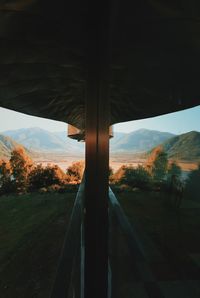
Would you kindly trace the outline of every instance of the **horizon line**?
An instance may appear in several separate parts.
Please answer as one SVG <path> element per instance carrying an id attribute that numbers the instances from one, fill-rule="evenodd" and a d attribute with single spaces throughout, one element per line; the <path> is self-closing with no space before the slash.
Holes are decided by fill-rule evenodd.
<path id="1" fill-rule="evenodd" d="M 133 132 L 144 130 L 160 132 L 173 134 L 176 135 L 180 135 L 186 133 L 192 132 L 193 131 L 200 132 L 198 129 L 194 130 L 187 130 L 183 132 L 177 134 L 177 133 L 172 132 L 165 130 L 150 129 L 143 127 L 144 128 L 139 128 L 134 130 L 134 129 L 128 132 L 124 131 L 118 130 L 113 129 L 114 133 L 120 133 L 129 134 Z M 0 133 L 4 133 L 10 131 L 17 131 L 25 129 L 41 129 L 41 130 L 53 133 L 62 132 L 66 132 L 67 134 L 67 127 L 66 130 L 49 130 L 40 126 L 31 126 L 29 127 L 23 127 L 15 129 L 16 128 L 11 129 L 3 130 L 5 131 L 0 131 Z M 68 125 L 67 122 L 66 125 Z M 114 125 L 113 126 L 114 128 Z"/>

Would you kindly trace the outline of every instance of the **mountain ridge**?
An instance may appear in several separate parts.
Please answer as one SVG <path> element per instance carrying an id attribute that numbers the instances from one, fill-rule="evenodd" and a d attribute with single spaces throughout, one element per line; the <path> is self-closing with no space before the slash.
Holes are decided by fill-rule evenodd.
<path id="1" fill-rule="evenodd" d="M 12 130 L 4 131 L 3 134 L 12 138 L 16 141 L 22 144 L 27 147 L 27 148 L 35 151 L 48 152 L 53 152 L 57 153 L 64 152 L 69 153 L 71 152 L 80 153 L 84 152 L 81 146 L 76 146 L 74 140 L 67 138 L 67 132 L 52 132 L 36 127 L 32 127 L 34 128 L 27 128 L 15 130 Z M 62 138 L 58 133 L 63 134 Z M 64 139 L 64 135 L 66 136 Z"/>
<path id="2" fill-rule="evenodd" d="M 145 154 L 149 152 L 157 146 L 162 145 L 170 158 L 190 160 L 200 160 L 200 132 L 193 131 L 178 135 L 171 134 L 171 133 L 145 129 L 141 129 L 127 133 L 121 133 L 115 132 L 114 137 L 110 141 L 110 149 L 111 155 L 116 153 L 123 154 L 136 154 L 138 153 Z M 3 143 L 0 138 L 0 153 L 8 156 L 11 148 L 16 146 L 15 142 L 30 151 L 43 153 L 48 152 L 55 154 L 60 153 L 75 155 L 83 155 L 84 151 L 84 145 L 82 142 L 78 142 L 67 137 L 67 131 L 50 132 L 40 128 L 35 127 L 33 128 L 27 128 L 16 130 L 11 130 L 1 133 L 5 138 L 7 137 L 13 139 L 13 144 L 10 139 L 6 142 L 12 144 L 7 147 L 5 139 Z"/>
<path id="3" fill-rule="evenodd" d="M 169 158 L 180 160 L 199 160 L 200 162 L 200 132 L 196 131 L 191 131 L 174 137 L 166 141 L 162 144 L 161 144 L 168 155 Z"/>
<path id="4" fill-rule="evenodd" d="M 145 152 L 149 150 L 175 135 L 171 133 L 167 132 L 163 132 L 154 130 L 144 129 L 138 129 L 140 130 L 133 131 L 124 135 L 124 136 L 117 141 L 115 143 L 111 144 L 111 150 L 115 152 L 122 152 L 120 153 L 127 152 L 131 152 L 136 153 L 141 152 Z"/>
<path id="5" fill-rule="evenodd" d="M 19 148 L 23 148 L 25 151 L 29 156 L 33 156 L 34 154 L 34 153 L 26 148 L 21 144 L 18 143 L 8 136 L 6 136 L 0 133 L 0 159 L 6 159 L 10 158 L 11 152 L 13 150 Z"/>

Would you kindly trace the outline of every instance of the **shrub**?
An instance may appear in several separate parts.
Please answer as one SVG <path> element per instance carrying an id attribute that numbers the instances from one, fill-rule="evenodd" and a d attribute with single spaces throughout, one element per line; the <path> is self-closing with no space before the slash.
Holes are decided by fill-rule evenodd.
<path id="1" fill-rule="evenodd" d="M 77 183 L 80 183 L 82 179 L 84 170 L 84 162 L 82 161 L 78 161 L 80 162 L 76 162 L 72 164 L 72 165 L 67 168 L 67 172 L 66 173 L 70 182 L 74 182 L 73 181 Z"/>
<path id="2" fill-rule="evenodd" d="M 113 176 L 113 181 L 118 184 L 123 184 L 128 186 L 132 188 L 148 189 L 151 185 L 151 177 L 147 170 L 143 167 L 140 165 L 136 168 L 131 167 L 133 166 L 128 166 L 122 165 L 118 170 Z"/>
<path id="3" fill-rule="evenodd" d="M 48 165 L 45 167 L 44 167 L 40 164 L 39 164 L 30 172 L 29 177 L 29 189 L 30 191 L 34 191 L 42 188 L 46 188 L 52 185 L 63 185 L 65 182 L 65 177 L 66 179 L 64 172 L 56 165 L 54 166 Z"/>
<path id="4" fill-rule="evenodd" d="M 177 165 L 176 162 L 173 161 L 169 166 L 168 168 L 167 175 L 167 180 L 171 181 L 172 177 L 175 176 L 180 179 L 182 172 L 180 166 Z"/>
<path id="5" fill-rule="evenodd" d="M 164 151 L 162 146 L 158 146 L 152 151 L 146 163 L 146 167 L 152 177 L 154 181 L 154 182 L 159 183 L 163 181 L 165 179 L 167 172 L 168 161 L 166 152 Z"/>
<path id="6" fill-rule="evenodd" d="M 124 175 L 121 180 L 122 183 L 126 184 L 131 187 L 134 188 L 136 187 L 142 189 L 148 189 L 150 186 L 151 181 L 151 177 L 147 170 L 143 167 L 139 165 L 137 168 L 129 167 L 126 168 Z"/>
<path id="7" fill-rule="evenodd" d="M 187 181 L 186 182 L 186 186 L 185 191 L 188 198 L 195 200 L 200 202 L 200 164 L 199 164 L 197 169 L 192 171 L 191 172 L 188 177 Z"/>
<path id="8" fill-rule="evenodd" d="M 5 194 L 9 193 L 13 191 L 13 187 L 11 174 L 11 170 L 10 163 L 3 160 L 1 160 L 0 163 L 0 194 Z"/>
<path id="9" fill-rule="evenodd" d="M 121 182 L 121 180 L 124 175 L 125 171 L 127 167 L 128 166 L 123 165 L 110 177 L 110 181 L 114 184 L 120 184 Z"/>

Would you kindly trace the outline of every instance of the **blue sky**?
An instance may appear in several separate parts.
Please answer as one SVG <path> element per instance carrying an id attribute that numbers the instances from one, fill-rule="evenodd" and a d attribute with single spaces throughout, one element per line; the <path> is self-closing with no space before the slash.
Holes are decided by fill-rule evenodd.
<path id="1" fill-rule="evenodd" d="M 114 131 L 123 132 L 130 132 L 142 128 L 153 129 L 151 130 L 167 131 L 172 133 L 179 134 L 193 130 L 200 131 L 200 106 L 179 112 L 169 114 L 152 118 L 141 120 L 125 122 L 126 123 L 120 123 L 114 126 Z M 30 116 L 2 108 L 0 108 L 0 132 L 7 130 L 11 130 L 15 129 L 31 127 L 39 127 L 51 131 L 63 131 L 67 129 L 66 123 L 51 120 Z"/>

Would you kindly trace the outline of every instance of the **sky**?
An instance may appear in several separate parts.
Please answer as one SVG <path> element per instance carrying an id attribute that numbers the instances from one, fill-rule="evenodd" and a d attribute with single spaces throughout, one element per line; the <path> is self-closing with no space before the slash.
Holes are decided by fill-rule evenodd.
<path id="1" fill-rule="evenodd" d="M 193 130 L 200 131 L 200 105 L 197 107 L 161 116 L 146 119 L 142 120 L 131 121 L 114 125 L 114 132 L 126 132 L 126 133 L 143 128 L 162 131 L 170 132 L 175 134 L 179 134 L 187 132 Z M 67 131 L 67 124 L 62 122 L 36 117 L 31 116 L 9 110 L 8 109 L 0 108 L 0 132 L 22 128 L 39 127 L 46 130 L 53 131 Z"/>

